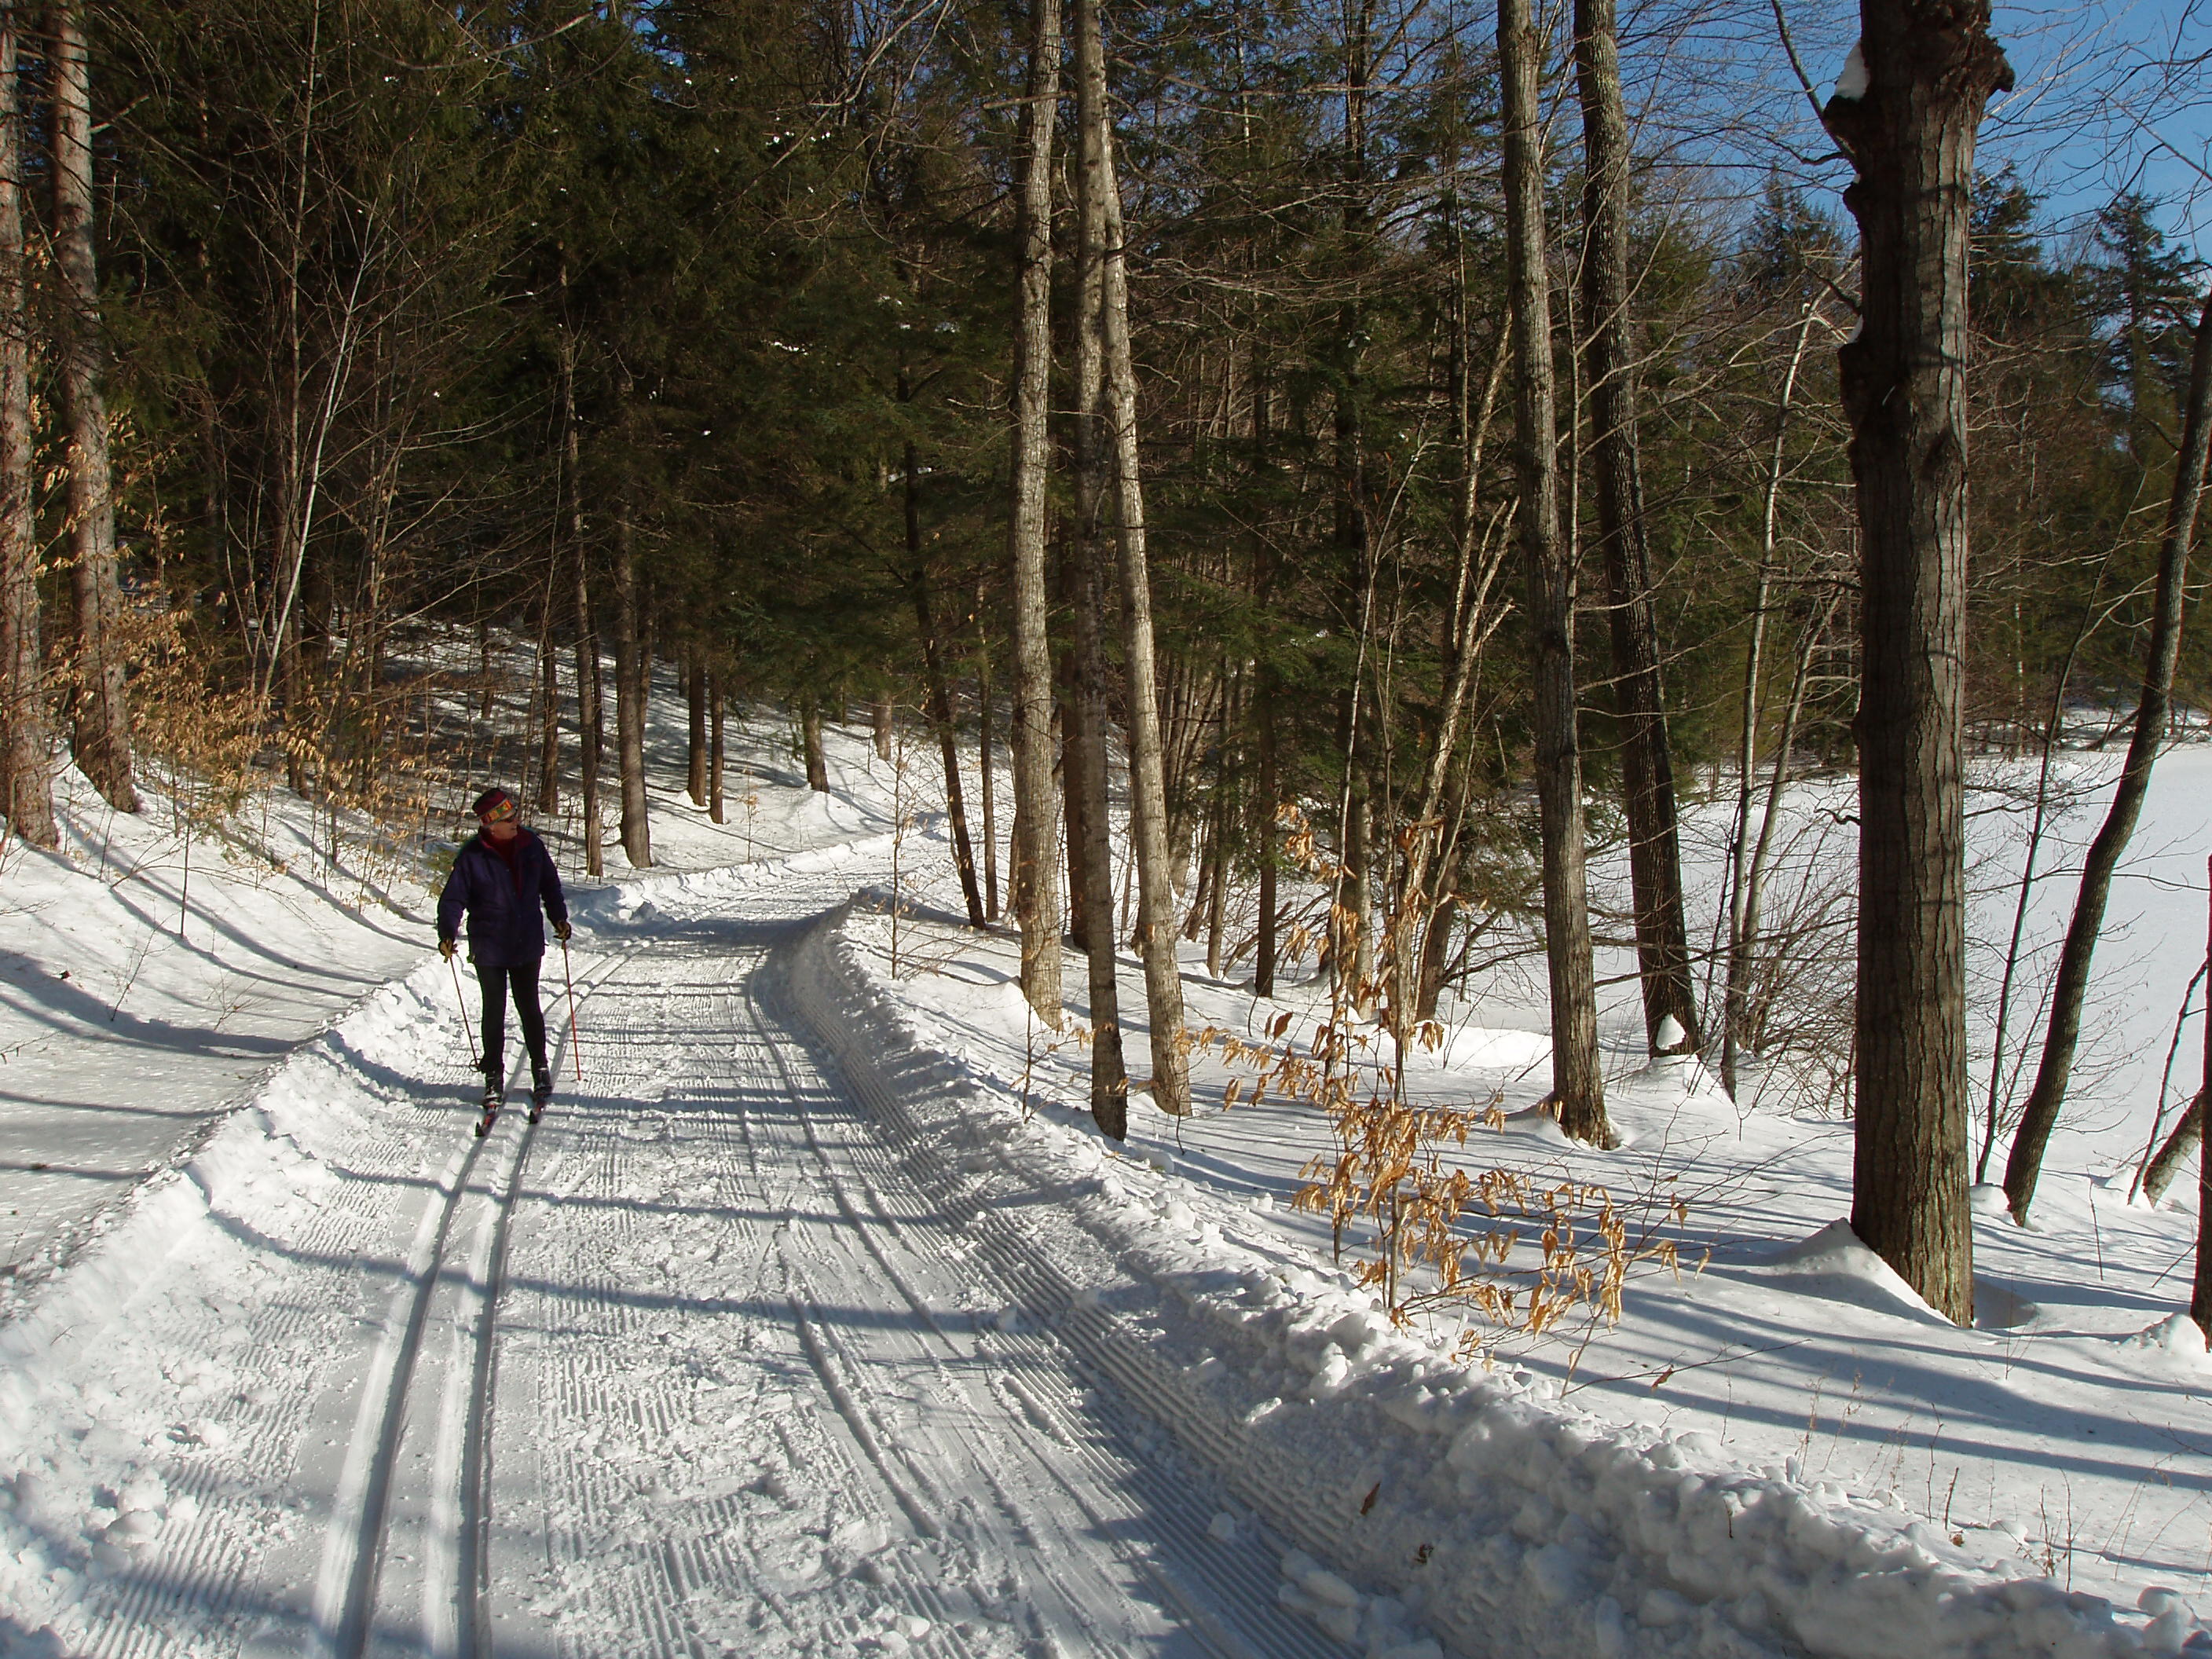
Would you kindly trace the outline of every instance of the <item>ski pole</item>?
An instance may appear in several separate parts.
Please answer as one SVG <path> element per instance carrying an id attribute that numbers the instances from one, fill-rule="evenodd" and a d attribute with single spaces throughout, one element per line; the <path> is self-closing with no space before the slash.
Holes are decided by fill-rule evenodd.
<path id="1" fill-rule="evenodd" d="M 482 1060 L 477 1055 L 473 1032 L 470 1029 L 467 1018 L 465 1002 L 459 976 L 457 963 L 453 956 L 447 958 L 455 988 L 457 1002 L 463 1022 L 465 1036 L 471 1057 L 472 1068 L 480 1071 L 483 1069 Z"/>
<path id="2" fill-rule="evenodd" d="M 567 939 L 561 940 L 563 959 L 564 978 L 571 1018 L 571 1051 L 577 1081 L 581 1083 L 580 1051 L 577 1024 L 576 1008 Z"/>

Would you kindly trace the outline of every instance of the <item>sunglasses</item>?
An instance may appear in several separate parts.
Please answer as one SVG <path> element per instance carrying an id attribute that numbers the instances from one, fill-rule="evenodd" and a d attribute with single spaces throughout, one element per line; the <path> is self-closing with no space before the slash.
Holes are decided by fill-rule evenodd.
<path id="1" fill-rule="evenodd" d="M 517 817 L 517 807 L 511 800 L 499 804 L 479 815 L 481 822 L 489 824 L 510 821 Z"/>

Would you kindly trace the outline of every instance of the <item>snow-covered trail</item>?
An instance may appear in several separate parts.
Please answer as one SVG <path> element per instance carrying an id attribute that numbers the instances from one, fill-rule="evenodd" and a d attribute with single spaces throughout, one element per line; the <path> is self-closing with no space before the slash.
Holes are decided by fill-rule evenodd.
<path id="1" fill-rule="evenodd" d="M 1220 1528 L 1221 1499 L 1109 1378 L 1091 1373 L 1036 1315 L 978 1219 L 933 1200 L 927 1155 L 869 1115 L 791 1009 L 786 962 L 811 920 L 850 887 L 821 877 L 738 886 L 672 883 L 631 916 L 607 915 L 575 957 L 585 1075 L 536 1127 L 512 1110 L 482 1143 L 470 1137 L 463 1040 L 449 1002 L 345 1059 L 359 1094 L 322 1196 L 295 1234 L 285 1224 L 302 1206 L 215 1205 L 225 1249 L 179 1262 L 130 1335 L 156 1373 L 139 1413 L 148 1444 L 139 1494 L 111 1493 L 117 1515 L 67 1630 L 98 1656 L 838 1654 L 1297 1656 L 1334 1651 L 1312 1625 L 1277 1606 L 1275 1556 L 1252 1527 Z"/>

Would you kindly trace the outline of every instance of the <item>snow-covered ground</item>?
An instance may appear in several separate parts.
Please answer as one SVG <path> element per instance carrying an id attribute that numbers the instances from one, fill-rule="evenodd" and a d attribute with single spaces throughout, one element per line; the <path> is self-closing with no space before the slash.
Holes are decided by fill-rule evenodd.
<path id="1" fill-rule="evenodd" d="M 9 1095 L 53 1155 L 105 1106 L 158 1097 L 175 1115 L 99 1144 L 121 1197 L 49 1200 L 41 1238 L 66 1264 L 20 1291 L 0 1358 L 0 1652 L 193 1655 L 403 1652 L 1394 1655 L 2109 1654 L 2212 1645 L 2206 1358 L 2168 1320 L 2185 1298 L 2194 1194 L 2155 1213 L 2125 1202 L 2183 985 L 2202 953 L 2206 752 L 2167 758 L 2100 969 L 2096 1049 L 2029 1232 L 1978 1216 L 1984 1327 L 1960 1333 L 1917 1307 L 1832 1225 L 1848 1206 L 1849 1127 L 1778 1087 L 1740 1112 L 1687 1062 L 1646 1066 L 1624 987 L 1606 1015 L 1619 1152 L 1576 1152 L 1525 1108 L 1543 1089 L 1540 1004 L 1503 976 L 1448 1010 L 1449 1041 L 1408 1060 L 1416 1097 L 1508 1110 L 1455 1157 L 1604 1183 L 1632 1222 L 1677 1243 L 1684 1271 L 1639 1270 L 1618 1327 L 1580 1318 L 1538 1339 L 1437 1320 L 1398 1331 L 1331 1260 L 1327 1230 L 1286 1203 L 1328 1128 L 1310 1108 L 1273 1099 L 1220 1109 L 1230 1069 L 1200 1060 L 1199 1115 L 1178 1126 L 1140 1103 L 1126 1154 L 1088 1128 L 1079 1045 L 1037 1028 L 1012 987 L 1013 940 L 952 926 L 945 843 L 933 825 L 892 836 L 892 777 L 854 731 L 832 732 L 833 793 L 805 792 L 773 715 L 733 732 L 730 825 L 655 789 L 655 871 L 579 892 L 579 1054 L 562 1043 L 562 1096 L 545 1121 L 469 1136 L 462 1010 L 407 891 L 383 910 L 302 852 L 287 872 L 195 872 L 185 942 L 142 920 L 174 914 L 155 829 L 130 881 L 102 880 L 93 818 L 78 811 L 73 860 L 10 854 L 0 898 L 39 917 L 36 946 L 9 959 Z M 1264 1004 L 1191 963 L 1193 1021 L 1250 1035 L 1287 1012 L 1297 1042 L 1327 1008 L 1312 985 Z M 345 964 L 265 1017 L 264 1049 L 232 1055 L 223 987 L 252 966 L 289 987 L 285 958 Z M 1978 936 L 2002 938 L 2013 816 L 1981 817 Z M 115 977 L 124 1007 L 65 1006 L 30 972 Z M 2053 880 L 2030 931 L 2047 938 L 2072 893 Z M 656 782 L 672 783 L 673 705 L 663 700 Z M 884 903 L 898 868 L 898 960 Z"/>

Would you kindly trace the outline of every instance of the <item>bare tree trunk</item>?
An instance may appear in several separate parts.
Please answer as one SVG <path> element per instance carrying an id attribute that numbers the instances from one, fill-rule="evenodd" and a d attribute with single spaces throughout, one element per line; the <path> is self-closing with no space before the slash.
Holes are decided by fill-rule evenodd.
<path id="1" fill-rule="evenodd" d="M 2212 1340 L 2212 1139 L 2203 1133 L 2207 1112 L 2206 1099 L 2212 1097 L 2212 993 L 2208 993 L 2208 1010 L 2204 1041 L 2204 1069 L 2199 1097 L 2191 1115 L 2197 1125 L 2199 1150 L 2198 1237 L 2190 1312 L 2202 1334 Z M 2208 299 L 2208 324 L 2200 324 L 2199 349 L 2201 356 L 2204 334 L 2212 333 L 2212 299 Z M 2212 860 L 2208 860 L 2208 872 L 2212 873 Z"/>
<path id="2" fill-rule="evenodd" d="M 709 763 L 707 728 L 707 674 L 702 653 L 695 650 L 689 653 L 685 685 L 687 707 L 687 793 L 696 806 L 704 807 L 708 803 L 708 774 Z"/>
<path id="3" fill-rule="evenodd" d="M 1638 448 L 1635 343 L 1631 324 L 1627 267 L 1630 155 L 1618 55 L 1614 0 L 1577 0 L 1576 52 L 1585 149 L 1583 285 L 1587 331 L 1584 350 L 1592 426 L 1590 452 L 1611 624 L 1615 703 L 1624 728 L 1623 769 L 1632 893 L 1647 1040 L 1656 1054 L 1662 1024 L 1671 1016 L 1686 1036 L 1673 1047 L 1697 1047 L 1698 1020 L 1690 964 L 1679 851 L 1676 797 L 1666 720 Z"/>
<path id="4" fill-rule="evenodd" d="M 1073 693 L 1067 713 L 1065 762 L 1068 780 L 1072 909 L 1080 916 L 1079 941 L 1085 953 L 1091 1025 L 1091 1107 L 1099 1131 L 1117 1140 L 1127 1137 L 1128 1080 L 1119 1008 L 1113 847 L 1111 836 L 1107 672 L 1102 634 L 1111 607 L 1104 523 L 1109 464 L 1103 410 L 1103 347 L 1099 330 L 1091 325 L 1102 303 L 1105 236 L 1103 205 L 1094 191 L 1079 194 L 1078 325 L 1076 341 L 1076 510 L 1067 589 L 1073 623 Z"/>
<path id="5" fill-rule="evenodd" d="M 987 921 L 997 922 L 1000 916 L 999 861 L 996 833 L 994 684 L 991 674 L 988 634 L 981 625 L 983 611 L 978 597 L 978 672 L 976 683 L 979 735 L 980 810 L 983 891 Z"/>
<path id="6" fill-rule="evenodd" d="M 33 846 L 51 848 L 58 845 L 47 755 L 47 718 L 33 493 L 24 230 L 21 193 L 23 129 L 17 64 L 19 40 L 16 8 L 0 3 L 0 805 L 16 835 Z"/>
<path id="7" fill-rule="evenodd" d="M 726 748 L 725 744 L 726 696 L 720 674 L 710 672 L 707 684 L 710 725 L 708 802 L 710 821 L 718 824 L 725 823 Z"/>
<path id="8" fill-rule="evenodd" d="M 2207 1339 L 2212 1340 L 2212 1140 L 2199 1139 L 2198 1236 L 2191 1309 L 2191 1316 Z"/>
<path id="9" fill-rule="evenodd" d="M 560 748 L 560 694 L 558 678 L 558 653 L 554 639 L 554 574 L 550 571 L 542 609 L 538 653 L 539 707 L 539 772 L 534 811 L 546 817 L 556 814 L 559 808 Z M 365 625 L 374 628 L 375 618 L 365 618 Z"/>
<path id="10" fill-rule="evenodd" d="M 2184 620 L 2188 558 L 2205 482 L 2208 441 L 2212 441 L 2212 292 L 2209 290 L 2195 334 L 2191 382 L 2161 547 L 2154 614 L 2130 744 L 2106 817 L 2087 854 L 2077 898 L 2055 977 L 2043 1053 L 2008 1159 L 2004 1184 L 2013 1218 L 2027 1223 L 2047 1145 L 2062 1109 L 2078 1042 L 2087 983 L 2113 877 L 2136 827 L 2166 729 Z"/>
<path id="11" fill-rule="evenodd" d="M 1857 173 L 1844 198 L 1861 229 L 1863 306 L 1860 332 L 1838 356 L 1862 534 L 1862 696 L 1857 718 L 1861 812 L 1853 1231 L 1938 1311 L 1961 1325 L 1972 1320 L 1964 982 L 1962 704 L 1966 560 L 1966 246 L 1975 134 L 1990 91 L 2011 80 L 2003 56 L 1989 33 L 1987 0 L 1862 0 L 1863 96 L 1832 96 L 1823 118 Z"/>
<path id="12" fill-rule="evenodd" d="M 92 126 L 87 46 L 76 0 L 56 0 L 47 13 L 52 38 L 53 259 L 66 300 L 66 334 L 60 375 L 64 418 L 68 432 L 68 495 L 78 669 L 74 690 L 72 748 L 77 763 L 105 800 L 121 811 L 137 812 L 120 613 L 108 423 L 102 380 L 105 362 L 94 252 Z"/>
<path id="13" fill-rule="evenodd" d="M 1738 747 L 1738 799 L 1732 835 L 1728 926 L 1729 953 L 1722 1013 L 1721 1083 L 1732 1099 L 1737 1091 L 1737 1056 L 1742 1041 L 1743 996 L 1749 968 L 1750 937 L 1757 926 L 1749 892 L 1749 851 L 1765 645 L 1778 540 L 1778 517 L 1788 429 L 1796 383 L 1816 312 L 1806 304 L 1778 402 L 1776 428 L 1763 495 L 1762 538 L 1746 666 Z M 1779 764 L 1786 765 L 1789 738 L 1784 737 Z"/>
<path id="14" fill-rule="evenodd" d="M 1273 668 L 1263 663 L 1259 669 L 1256 693 L 1258 797 L 1255 803 L 1259 866 L 1257 933 L 1255 941 L 1254 993 L 1256 997 L 1271 998 L 1274 995 L 1278 960 L 1278 842 L 1275 822 L 1280 792 L 1276 725 L 1277 682 Z"/>
<path id="15" fill-rule="evenodd" d="M 1596 1042 L 1594 970 L 1587 901 L 1584 824 L 1572 644 L 1576 572 L 1571 550 L 1562 544 L 1558 518 L 1558 457 L 1538 92 L 1543 47 L 1527 0 L 1499 0 L 1498 33 L 1504 96 L 1507 246 L 1516 406 L 1516 459 L 1520 484 L 1518 538 L 1523 551 L 1534 649 L 1535 755 L 1553 1048 L 1553 1091 L 1565 1133 L 1592 1145 L 1610 1145 Z"/>
<path id="16" fill-rule="evenodd" d="M 928 712 L 939 746 L 956 866 L 970 927 L 981 929 L 986 922 L 968 822 L 951 696 L 932 605 L 927 571 L 923 557 L 919 506 L 920 477 L 915 447 L 910 441 L 904 446 L 904 520 L 909 571 L 908 583 L 923 655 Z"/>
<path id="17" fill-rule="evenodd" d="M 580 467 L 580 442 L 574 390 L 575 345 L 573 331 L 562 326 L 561 350 L 564 469 L 568 527 L 572 560 L 577 633 L 574 648 L 580 754 L 580 834 L 583 843 L 586 876 L 596 878 L 605 875 L 600 785 L 604 744 L 604 721 L 599 641 L 589 593 Z M 564 252 L 560 280 L 565 294 L 568 274 Z"/>
<path id="18" fill-rule="evenodd" d="M 628 502 L 618 500 L 615 507 L 614 566 L 617 611 L 614 647 L 617 703 L 617 735 L 620 796 L 619 838 L 631 867 L 648 867 L 652 863 L 643 747 L 647 708 L 644 690 L 650 667 L 641 660 L 643 655 L 637 574 Z"/>
<path id="19" fill-rule="evenodd" d="M 802 744 L 809 788 L 817 793 L 828 793 L 830 789 L 822 733 L 821 711 L 818 696 L 811 691 L 802 696 L 800 710 Z"/>
<path id="20" fill-rule="evenodd" d="M 1021 981 L 1024 994 L 1041 1020 L 1056 1030 L 1061 1022 L 1060 915 L 1053 781 L 1053 693 L 1045 565 L 1049 438 L 1052 146 L 1059 93 L 1061 29 L 1059 0 L 1034 0 L 1028 95 L 1022 118 L 1024 167 L 1018 226 L 1023 260 L 1015 366 L 1012 500 L 1009 532 L 1014 664 L 1012 742 L 1015 812 L 1012 851 L 1012 896 L 1022 938 Z"/>
<path id="21" fill-rule="evenodd" d="M 2183 1164 L 2202 1141 L 2208 1092 L 2202 1087 L 2146 1167 L 2142 1182 L 2142 1191 L 2153 1206 L 2161 1202 Z"/>
<path id="22" fill-rule="evenodd" d="M 1077 0 L 1082 190 L 1099 208 L 1102 231 L 1100 304 L 1095 324 L 1100 335 L 1105 388 L 1103 407 L 1111 444 L 1128 714 L 1132 839 L 1135 852 L 1152 1063 L 1152 1093 L 1159 1109 L 1177 1117 L 1190 1112 L 1182 994 L 1176 955 L 1176 933 L 1138 434 L 1137 388 L 1129 340 L 1126 262 L 1120 195 L 1115 176 L 1098 0 Z"/>

